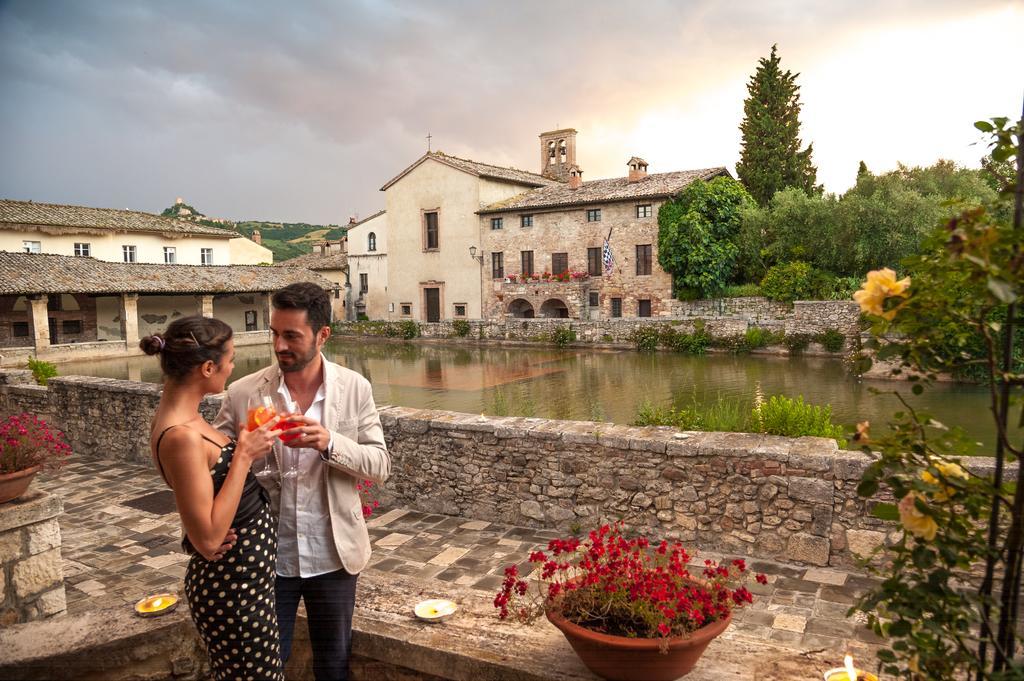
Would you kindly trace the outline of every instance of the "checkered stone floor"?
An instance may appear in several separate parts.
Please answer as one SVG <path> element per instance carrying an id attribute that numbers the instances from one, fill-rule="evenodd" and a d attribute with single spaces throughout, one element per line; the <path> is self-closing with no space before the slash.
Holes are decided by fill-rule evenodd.
<path id="1" fill-rule="evenodd" d="M 69 612 L 136 601 L 145 595 L 163 591 L 181 591 L 188 556 L 180 550 L 180 524 L 169 493 L 156 472 L 149 465 L 103 461 L 77 461 L 55 476 L 40 476 L 35 484 L 64 498 L 65 513 L 60 519 Z M 380 573 L 396 573 L 434 581 L 442 594 L 444 582 L 479 589 L 482 599 L 490 599 L 500 585 L 504 568 L 512 563 L 529 573 L 528 554 L 545 547 L 555 532 L 421 512 L 403 508 L 381 509 L 367 523 L 374 551 L 368 570 Z M 864 577 L 840 571 L 747 560 L 751 569 L 769 575 L 767 585 L 751 584 L 755 603 L 738 611 L 725 637 L 764 640 L 803 651 L 823 649 L 871 652 L 880 641 L 846 612 L 857 596 L 872 584 Z M 721 557 L 700 551 L 700 559 Z"/>

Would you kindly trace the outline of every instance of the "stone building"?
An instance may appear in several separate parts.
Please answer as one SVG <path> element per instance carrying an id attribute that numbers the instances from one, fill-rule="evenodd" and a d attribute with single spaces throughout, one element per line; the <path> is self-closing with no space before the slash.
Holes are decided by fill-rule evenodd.
<path id="1" fill-rule="evenodd" d="M 388 225 L 386 211 L 382 210 L 360 221 L 351 221 L 348 228 L 348 259 L 350 270 L 352 301 L 348 308 L 346 319 L 353 320 L 364 318 L 371 319 L 387 319 L 395 316 L 394 310 L 388 303 L 388 282 L 387 235 Z"/>
<path id="2" fill-rule="evenodd" d="M 337 286 L 312 270 L 295 267 L 156 265 L 106 262 L 89 257 L 0 252 L 0 359 L 6 365 L 33 354 L 45 358 L 64 359 L 58 355 L 97 356 L 137 354 L 139 337 L 164 329 L 171 320 L 184 315 L 203 314 L 225 320 L 236 332 L 236 344 L 267 342 L 271 292 L 296 281 L 312 281 L 331 291 Z"/>
<path id="3" fill-rule="evenodd" d="M 552 177 L 567 177 L 567 182 L 548 185 L 488 205 L 478 211 L 483 274 L 484 311 L 487 318 L 520 317 L 562 317 L 580 319 L 670 316 L 673 293 L 671 276 L 657 264 L 658 211 L 661 205 L 694 181 L 729 175 L 724 167 L 651 174 L 647 172 L 648 164 L 639 157 L 630 158 L 626 176 L 585 182 L 575 158 L 575 129 L 541 134 L 542 169 Z M 607 238 L 611 261 L 609 268 L 604 244 Z"/>
<path id="4" fill-rule="evenodd" d="M 387 312 L 392 318 L 431 321 L 481 317 L 483 263 L 476 254 L 480 241 L 478 211 L 483 207 L 511 198 L 531 189 L 558 184 L 556 180 L 531 172 L 496 166 L 450 156 L 441 152 L 428 152 L 381 187 L 385 193 L 389 248 L 387 260 Z"/>
<path id="5" fill-rule="evenodd" d="M 331 283 L 332 312 L 334 319 L 347 319 L 347 309 L 350 305 L 350 280 L 347 247 L 347 236 L 333 241 L 324 241 L 315 245 L 312 252 L 278 263 L 275 267 L 288 268 L 299 268 L 316 272 Z"/>
<path id="6" fill-rule="evenodd" d="M 111 262 L 198 265 L 262 264 L 273 262 L 273 255 L 270 250 L 234 231 L 138 211 L 109 209 L 0 199 L 0 251 L 38 253 L 94 258 Z"/>

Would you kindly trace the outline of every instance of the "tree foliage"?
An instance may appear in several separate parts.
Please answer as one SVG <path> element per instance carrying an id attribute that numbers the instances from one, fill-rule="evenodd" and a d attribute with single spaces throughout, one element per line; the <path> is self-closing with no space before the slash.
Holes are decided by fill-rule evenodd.
<path id="1" fill-rule="evenodd" d="M 727 177 L 719 177 L 708 182 L 696 181 L 687 186 L 676 198 L 665 203 L 659 210 L 658 260 L 662 268 L 673 275 L 676 287 L 694 289 L 706 296 L 720 291 L 733 276 L 739 250 L 737 244 L 743 209 L 753 206 L 751 197 L 739 182 Z"/>
<path id="2" fill-rule="evenodd" d="M 738 177 L 759 205 L 766 206 L 777 191 L 790 187 L 796 187 L 809 194 L 821 194 L 821 186 L 816 184 L 816 169 L 811 160 L 813 144 L 801 151 L 799 112 L 801 107 L 796 79 L 798 75 L 781 69 L 781 60 L 777 53 L 777 46 L 773 44 L 770 56 L 761 60 L 747 87 L 749 95 L 744 104 L 744 119 L 740 127 L 742 134 L 741 158 L 736 167 Z"/>

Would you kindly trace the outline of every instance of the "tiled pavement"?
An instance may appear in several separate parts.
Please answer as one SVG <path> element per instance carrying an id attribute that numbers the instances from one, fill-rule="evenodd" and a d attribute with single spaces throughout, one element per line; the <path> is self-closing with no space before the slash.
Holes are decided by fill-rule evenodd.
<path id="1" fill-rule="evenodd" d="M 57 476 L 38 478 L 34 484 L 64 497 L 65 512 L 60 521 L 69 613 L 119 603 L 133 603 L 143 596 L 163 590 L 180 591 L 188 557 L 179 549 L 180 525 L 170 496 L 156 472 L 145 464 L 81 461 L 69 465 Z M 529 551 L 544 547 L 557 533 L 396 508 L 379 510 L 368 523 L 374 550 L 369 570 L 397 573 L 435 581 L 440 595 L 446 582 L 480 589 L 482 599 L 489 599 L 497 589 L 505 566 L 515 563 L 526 569 Z M 870 650 L 878 639 L 845 614 L 857 594 L 871 584 L 866 578 L 834 570 L 796 566 L 748 560 L 752 568 L 769 576 L 768 585 L 752 584 L 756 603 L 739 611 L 726 636 L 770 641 L 799 650 Z M 717 556 L 701 552 L 700 559 Z"/>

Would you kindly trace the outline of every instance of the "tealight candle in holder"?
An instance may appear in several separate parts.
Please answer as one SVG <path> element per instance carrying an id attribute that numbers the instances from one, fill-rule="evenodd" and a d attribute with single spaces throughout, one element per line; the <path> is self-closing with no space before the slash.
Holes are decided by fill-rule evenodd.
<path id="1" fill-rule="evenodd" d="M 170 593 L 164 593 L 146 597 L 136 603 L 134 608 L 137 615 L 143 617 L 153 617 L 169 613 L 175 609 L 179 600 L 178 596 Z"/>
<path id="2" fill-rule="evenodd" d="M 824 681 L 880 681 L 875 674 L 855 668 L 851 656 L 847 655 L 844 659 L 844 667 L 831 669 L 825 672 L 823 676 Z"/>

